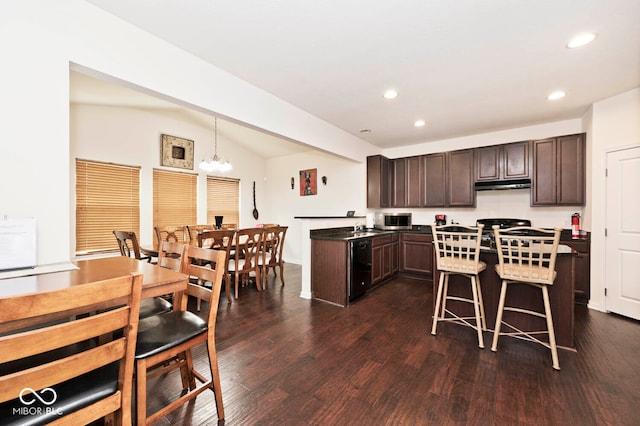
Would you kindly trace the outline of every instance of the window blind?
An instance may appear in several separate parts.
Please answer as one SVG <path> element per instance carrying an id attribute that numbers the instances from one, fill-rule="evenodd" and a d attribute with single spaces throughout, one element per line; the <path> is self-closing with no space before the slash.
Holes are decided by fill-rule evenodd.
<path id="1" fill-rule="evenodd" d="M 197 174 L 153 169 L 153 222 L 154 226 L 183 226 L 193 224 L 197 222 Z M 154 232 L 154 245 L 157 245 L 156 237 Z"/>
<path id="2" fill-rule="evenodd" d="M 76 159 L 76 255 L 105 251 L 117 251 L 118 247 L 112 230 L 127 230 L 139 233 L 140 221 L 140 167 Z"/>
<path id="3" fill-rule="evenodd" d="M 215 224 L 215 216 L 223 216 L 223 223 L 233 223 L 240 227 L 239 218 L 239 180 L 235 179 L 229 179 L 207 176 L 207 223 L 211 224 Z"/>

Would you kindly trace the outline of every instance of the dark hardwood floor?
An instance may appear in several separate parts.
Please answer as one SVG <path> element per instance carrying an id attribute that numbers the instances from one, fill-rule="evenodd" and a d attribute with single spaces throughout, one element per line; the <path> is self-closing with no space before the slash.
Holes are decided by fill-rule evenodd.
<path id="1" fill-rule="evenodd" d="M 431 285 L 424 281 L 400 277 L 380 286 L 346 309 L 300 298 L 301 267 L 287 263 L 284 286 L 270 274 L 267 291 L 257 292 L 254 286 L 242 288 L 239 300 L 229 304 L 222 295 L 218 313 L 217 347 L 227 425 L 433 425 L 456 424 L 485 425 L 519 424 L 526 425 L 640 425 L 640 323 L 620 317 L 588 310 L 585 306 L 576 306 L 576 352 L 559 350 L 561 371 L 553 371 L 549 351 L 538 345 L 502 337 L 497 354 L 490 351 L 491 333 L 486 333 L 486 349 L 478 349 L 475 331 L 452 324 L 438 325 L 438 336 L 430 335 L 432 298 Z M 158 424 L 210 425 L 218 422 L 212 393 L 205 392 L 194 403 L 175 412 Z M 165 377 L 150 386 L 151 404 L 158 404 L 180 379 Z M 195 354 L 197 364 L 202 362 L 204 351 Z"/>

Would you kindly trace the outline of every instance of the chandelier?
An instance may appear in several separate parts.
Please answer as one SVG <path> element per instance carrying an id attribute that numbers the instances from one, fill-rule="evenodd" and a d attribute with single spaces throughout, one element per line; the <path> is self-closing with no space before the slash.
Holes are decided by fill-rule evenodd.
<path id="1" fill-rule="evenodd" d="M 222 157 L 218 157 L 217 152 L 217 117 L 214 117 L 214 156 L 202 160 L 199 165 L 199 168 L 204 171 L 209 173 L 214 172 L 227 172 L 232 170 L 232 166 L 229 161 Z"/>

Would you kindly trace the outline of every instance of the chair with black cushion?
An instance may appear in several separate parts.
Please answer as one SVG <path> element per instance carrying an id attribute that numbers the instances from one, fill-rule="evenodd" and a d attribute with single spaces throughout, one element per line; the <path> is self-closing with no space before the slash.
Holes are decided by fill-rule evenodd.
<path id="1" fill-rule="evenodd" d="M 483 330 L 487 330 L 479 276 L 480 272 L 486 269 L 486 264 L 479 259 L 483 225 L 481 224 L 476 227 L 471 227 L 460 225 L 446 225 L 438 226 L 431 224 L 436 256 L 436 266 L 440 274 L 433 319 L 431 334 L 435 336 L 438 322 L 446 321 L 470 327 L 477 331 L 479 348 L 484 348 Z M 456 296 L 448 295 L 449 279 L 450 275 L 462 275 L 470 280 L 471 297 Z M 474 316 L 467 316 L 453 311 L 447 308 L 448 301 L 463 302 L 473 305 Z"/>
<path id="2" fill-rule="evenodd" d="M 217 230 L 206 230 L 201 232 L 198 236 L 198 245 L 199 247 L 225 251 L 226 255 L 226 258 L 224 266 L 224 273 L 225 291 L 227 299 L 230 303 L 232 301 L 231 294 L 231 277 L 229 273 L 229 260 L 231 256 L 231 252 L 235 238 L 235 230 L 230 230 L 221 229 Z M 199 299 L 197 309 L 200 310 L 200 301 Z"/>
<path id="3" fill-rule="evenodd" d="M 142 274 L 136 274 L 118 278 L 72 286 L 59 290 L 12 297 L 0 298 L 0 324 L 18 320 L 30 322 L 30 328 L 7 333 L 0 336 L 0 421 L 3 425 L 26 424 L 78 425 L 91 423 L 106 417 L 105 424 L 131 425 L 132 382 L 142 283 Z M 111 339 L 101 339 L 105 335 L 111 335 Z"/>
<path id="4" fill-rule="evenodd" d="M 181 308 L 165 314 L 140 320 L 136 354 L 136 383 L 137 425 L 152 424 L 208 389 L 213 391 L 219 420 L 224 420 L 224 413 L 215 343 L 215 330 L 219 298 L 223 276 L 223 266 L 226 260 L 226 252 L 185 245 L 182 252 L 181 273 L 213 283 L 211 289 L 189 282 L 185 295 L 174 303 Z M 170 380 L 173 370 L 179 370 L 182 381 L 183 389 L 179 396 L 152 413 L 147 413 L 147 384 L 149 379 L 165 375 L 163 381 Z M 206 344 L 209 368 L 208 377 L 195 370 L 192 357 L 192 349 L 201 344 Z M 205 300 L 208 305 L 206 320 L 187 310 L 187 295 Z M 201 382 L 200 386 L 196 387 L 196 381 Z"/>
<path id="5" fill-rule="evenodd" d="M 548 287 L 553 285 L 556 275 L 555 266 L 561 231 L 559 227 L 549 230 L 527 227 L 517 227 L 505 229 L 500 229 L 498 225 L 493 227 L 499 263 L 495 268 L 502 281 L 500 297 L 491 351 L 497 351 L 499 336 L 504 335 L 539 344 L 551 350 L 552 358 L 552 367 L 556 370 L 560 370 L 551 309 L 549 300 Z M 507 295 L 508 287 L 515 285 L 526 285 L 541 289 L 544 308 L 543 312 L 519 306 L 507 306 L 505 302 Z M 503 316 L 505 311 L 514 313 L 511 315 L 527 315 L 544 319 L 546 323 L 546 330 L 522 330 L 505 321 Z M 548 341 L 540 340 L 538 336 L 547 334 Z M 507 332 L 501 331 L 503 325 L 509 328 Z"/>
<path id="6" fill-rule="evenodd" d="M 135 259 L 151 261 L 151 257 L 140 257 L 140 247 L 135 233 L 130 231 L 121 231 L 115 230 L 113 231 L 119 246 L 121 255 L 127 257 L 131 257 L 132 253 Z M 172 307 L 171 303 L 163 298 L 159 297 L 155 297 L 153 298 L 146 298 L 141 301 L 140 310 L 140 317 L 142 318 L 170 311 Z"/>
<path id="7" fill-rule="evenodd" d="M 263 249 L 259 258 L 261 268 L 262 286 L 265 290 L 269 269 L 273 269 L 274 276 L 277 276 L 276 268 L 279 268 L 280 274 L 280 278 L 282 285 L 284 285 L 283 266 L 282 252 L 283 252 L 285 238 L 288 227 L 275 225 L 270 227 L 265 227 L 263 231 Z"/>
<path id="8" fill-rule="evenodd" d="M 260 269 L 260 254 L 262 249 L 263 237 L 263 228 L 245 228 L 236 231 L 235 238 L 235 248 L 234 255 L 229 261 L 229 272 L 234 274 L 235 292 L 236 300 L 238 297 L 239 286 L 247 283 L 252 276 L 255 278 L 256 287 L 259 292 L 261 290 Z"/>

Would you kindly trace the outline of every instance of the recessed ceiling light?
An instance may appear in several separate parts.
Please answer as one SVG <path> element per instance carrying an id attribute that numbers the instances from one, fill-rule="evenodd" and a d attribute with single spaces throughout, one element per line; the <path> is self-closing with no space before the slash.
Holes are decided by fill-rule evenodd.
<path id="1" fill-rule="evenodd" d="M 562 98 L 566 96 L 566 93 L 562 91 L 555 91 L 547 96 L 547 100 L 557 100 Z"/>
<path id="2" fill-rule="evenodd" d="M 573 37 L 568 43 L 566 47 L 571 49 L 581 47 L 590 43 L 597 37 L 597 33 L 583 33 Z"/>
<path id="3" fill-rule="evenodd" d="M 390 89 L 386 91 L 385 91 L 383 96 L 387 99 L 393 99 L 397 97 L 398 96 L 398 92 L 396 90 Z"/>
<path id="4" fill-rule="evenodd" d="M 417 127 L 422 127 L 426 125 L 426 122 L 423 120 L 418 120 L 414 122 L 414 126 Z"/>

